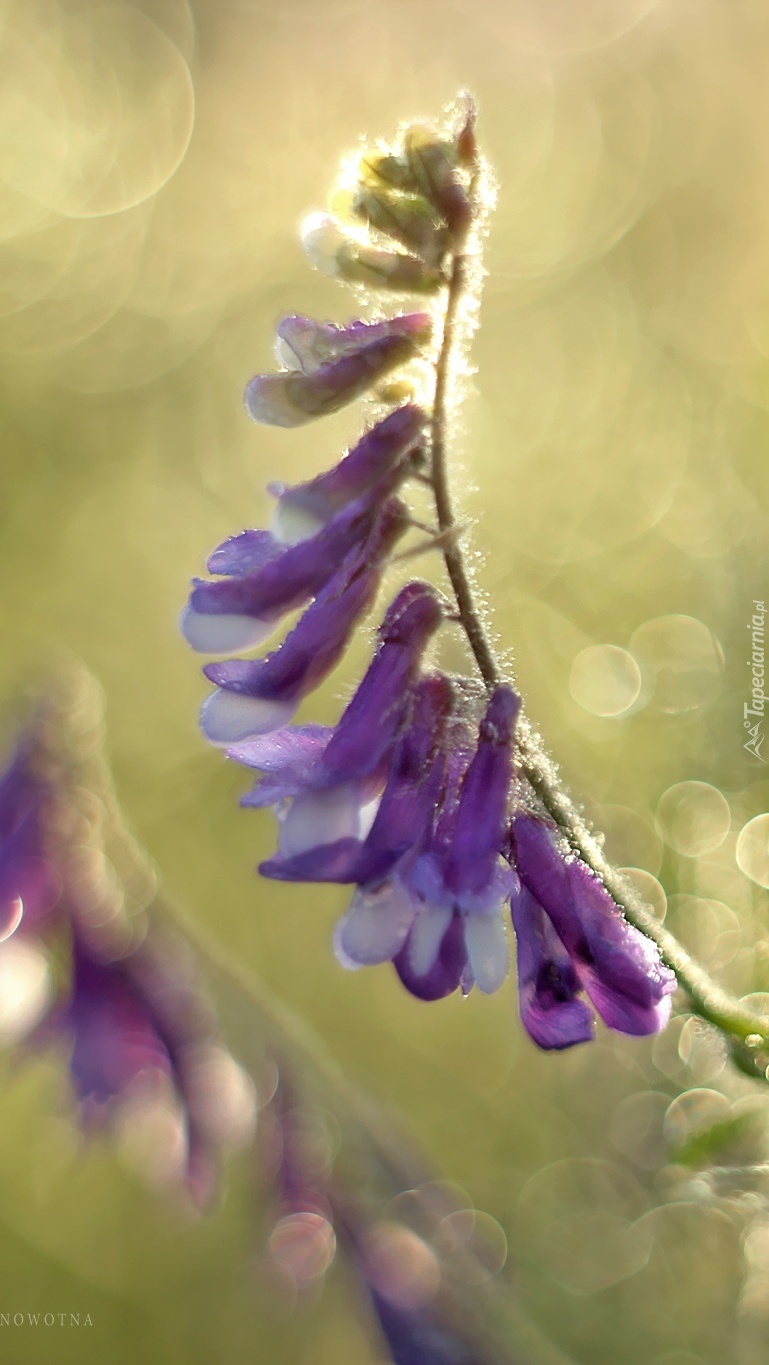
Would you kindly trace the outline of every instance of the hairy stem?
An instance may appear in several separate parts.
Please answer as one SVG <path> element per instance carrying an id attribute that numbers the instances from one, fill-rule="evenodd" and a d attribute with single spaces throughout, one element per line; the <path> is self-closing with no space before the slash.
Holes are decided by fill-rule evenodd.
<path id="1" fill-rule="evenodd" d="M 524 721 L 519 730 L 518 769 L 576 853 L 597 873 L 628 921 L 656 943 L 664 962 L 674 971 L 694 1013 L 720 1030 L 732 1041 L 735 1060 L 750 1074 L 766 1078 L 769 1059 L 769 1020 L 747 1008 L 720 988 L 663 926 L 619 872 L 608 861 L 583 816 L 559 782 L 531 728 Z M 467 296 L 473 273 L 473 260 L 464 242 L 452 258 L 439 350 L 435 365 L 435 385 L 431 421 L 431 480 L 439 528 L 447 536 L 442 555 L 456 601 L 459 620 L 483 682 L 490 692 L 504 674 L 487 636 L 473 590 L 460 537 L 452 535 L 457 526 L 448 472 L 448 435 L 454 401 L 453 384 L 458 358 L 468 339 Z M 482 169 L 477 162 L 469 185 L 477 219 L 480 207 L 478 190 Z M 474 247 L 475 232 L 470 234 L 470 250 Z"/>

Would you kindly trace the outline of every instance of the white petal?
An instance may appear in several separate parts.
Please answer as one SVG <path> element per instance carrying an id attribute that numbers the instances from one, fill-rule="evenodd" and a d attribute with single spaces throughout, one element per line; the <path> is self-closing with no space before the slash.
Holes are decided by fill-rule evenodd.
<path id="1" fill-rule="evenodd" d="M 206 700 L 201 708 L 200 723 L 204 734 L 209 741 L 218 745 L 228 745 L 255 735 L 268 733 L 290 723 L 299 703 L 290 703 L 277 700 L 264 700 L 217 688 Z"/>
<path id="2" fill-rule="evenodd" d="M 292 546 L 312 537 L 326 524 L 322 516 L 288 499 L 279 499 L 271 517 L 270 531 L 274 538 L 283 545 Z"/>
<path id="3" fill-rule="evenodd" d="M 250 649 L 262 643 L 276 630 L 278 620 L 266 621 L 240 614 L 226 614 L 202 613 L 187 605 L 180 616 L 180 628 L 183 636 L 195 651 L 216 654 L 224 652 L 238 652 Z"/>
<path id="4" fill-rule="evenodd" d="M 245 405 L 249 414 L 254 420 L 263 424 L 285 428 L 292 428 L 306 424 L 318 415 L 301 406 L 302 388 L 299 388 L 299 403 L 297 403 L 297 385 L 301 385 L 301 376 L 294 373 L 256 375 L 248 384 L 245 391 Z"/>
<path id="5" fill-rule="evenodd" d="M 356 971 L 360 969 L 364 964 L 354 960 L 348 955 L 342 945 L 341 938 L 345 922 L 344 918 L 338 920 L 334 928 L 332 938 L 333 951 L 338 962 L 345 970 Z"/>
<path id="6" fill-rule="evenodd" d="M 316 211 L 305 218 L 300 227 L 300 239 L 304 250 L 313 266 L 326 275 L 334 276 L 339 273 L 338 253 L 345 243 L 346 239 L 337 222 L 328 214 Z"/>
<path id="7" fill-rule="evenodd" d="M 360 802 L 359 789 L 357 783 L 346 783 L 341 786 L 316 792 L 306 792 L 295 797 L 282 820 L 279 839 L 279 852 L 286 857 L 295 856 L 315 847 L 333 843 L 345 837 L 358 837 L 360 826 Z"/>
<path id="8" fill-rule="evenodd" d="M 403 945 L 414 920 L 416 905 L 401 883 L 386 883 L 377 893 L 367 893 L 360 888 L 355 892 L 348 912 L 339 923 L 337 942 L 345 956 L 357 964 L 372 965 L 391 960 Z"/>
<path id="9" fill-rule="evenodd" d="M 421 976 L 427 974 L 435 964 L 443 938 L 451 922 L 453 911 L 450 905 L 428 905 L 419 912 L 413 926 L 409 947 L 409 957 L 412 968 L 417 975 Z"/>
<path id="10" fill-rule="evenodd" d="M 466 949 L 475 980 L 480 990 L 485 993 L 493 993 L 502 985 L 506 978 L 509 966 L 509 947 L 501 911 L 484 914 L 471 914 L 465 918 L 464 936 Z"/>

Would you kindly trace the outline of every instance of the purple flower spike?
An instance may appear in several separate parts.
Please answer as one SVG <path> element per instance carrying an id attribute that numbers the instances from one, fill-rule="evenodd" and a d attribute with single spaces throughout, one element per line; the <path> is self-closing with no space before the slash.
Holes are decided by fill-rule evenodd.
<path id="1" fill-rule="evenodd" d="M 206 737 L 215 744 L 228 744 L 287 725 L 303 697 L 320 685 L 343 656 L 353 630 L 372 605 L 378 589 L 383 560 L 405 527 L 405 508 L 393 498 L 382 509 L 364 550 L 353 552 L 299 620 L 278 649 L 259 661 L 235 660 L 209 665 L 202 671 L 218 688 L 204 704 L 200 724 Z"/>
<path id="2" fill-rule="evenodd" d="M 393 317 L 379 322 L 355 321 L 346 325 L 325 323 L 303 316 L 290 316 L 283 319 L 277 327 L 278 344 L 277 349 L 279 362 L 293 369 L 298 367 L 304 374 L 310 374 L 329 362 L 360 350 L 362 346 L 388 338 L 398 337 L 424 344 L 432 332 L 432 317 L 426 313 L 412 313 Z"/>
<path id="3" fill-rule="evenodd" d="M 272 532 L 277 541 L 291 545 L 313 534 L 345 505 L 378 490 L 381 481 L 397 466 L 406 476 L 410 467 L 405 457 L 418 443 L 425 420 L 423 410 L 412 404 L 405 404 L 392 412 L 363 435 L 356 445 L 330 470 L 304 483 L 290 487 L 275 483 L 268 486 L 278 500 L 272 521 Z M 211 572 L 225 571 L 210 565 Z"/>
<path id="4" fill-rule="evenodd" d="M 582 986 L 568 955 L 541 907 L 524 885 L 511 897 L 512 915 L 517 941 L 519 1003 L 522 1022 L 534 1042 L 543 1049 L 559 1050 L 593 1039 L 594 1027 L 591 1013 L 585 1001 L 579 998 Z"/>
<path id="5" fill-rule="evenodd" d="M 654 943 L 627 922 L 602 883 L 580 859 L 566 860 L 555 846 L 545 821 L 522 813 L 513 820 L 512 837 L 516 866 L 521 880 L 546 913 L 568 953 L 578 979 L 605 1024 L 615 1030 L 634 1035 L 652 1034 L 663 1028 L 670 1014 L 670 995 L 675 987 L 675 976 L 662 963 Z"/>
<path id="6" fill-rule="evenodd" d="M 283 427 L 295 427 L 321 416 L 335 412 L 366 392 L 397 367 L 408 362 L 429 339 L 431 325 L 428 317 L 427 325 L 422 321 L 420 325 L 356 345 L 354 349 L 306 373 L 295 371 L 255 376 L 246 387 L 245 403 L 248 413 L 256 422 Z M 420 320 L 428 315 L 412 315 Z"/>

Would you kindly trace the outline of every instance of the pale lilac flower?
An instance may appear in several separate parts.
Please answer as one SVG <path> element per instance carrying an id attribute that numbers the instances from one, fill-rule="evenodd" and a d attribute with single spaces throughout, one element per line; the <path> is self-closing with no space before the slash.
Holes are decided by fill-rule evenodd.
<path id="1" fill-rule="evenodd" d="M 310 375 L 329 362 L 360 351 L 363 346 L 394 338 L 400 338 L 409 342 L 418 341 L 421 346 L 429 339 L 434 323 L 429 313 L 411 313 L 373 322 L 359 320 L 346 324 L 323 322 L 301 315 L 292 315 L 281 320 L 277 327 L 276 355 L 279 363 L 290 369 L 298 369 Z"/>
<path id="2" fill-rule="evenodd" d="M 389 320 L 372 340 L 366 337 L 366 324 L 356 323 L 349 329 L 335 333 L 335 344 L 330 348 L 330 358 L 302 370 L 293 369 L 274 374 L 255 376 L 246 387 L 245 404 L 249 415 L 257 422 L 284 427 L 296 427 L 321 416 L 335 412 L 374 387 L 395 369 L 411 360 L 429 341 L 432 325 L 428 314 L 411 314 Z"/>
<path id="3" fill-rule="evenodd" d="M 670 1014 L 670 995 L 676 985 L 673 973 L 664 966 L 654 943 L 627 922 L 600 879 L 577 857 L 564 854 L 555 844 L 551 827 L 536 816 L 520 813 L 513 819 L 511 833 L 512 851 L 517 871 L 533 901 L 518 902 L 515 911 L 516 932 L 524 942 L 525 977 L 531 978 L 531 963 L 543 955 L 541 920 L 531 904 L 545 912 L 569 958 L 582 990 L 586 993 L 604 1023 L 617 1031 L 635 1035 L 651 1034 L 663 1028 Z M 542 1020 L 536 1021 L 531 1012 L 531 990 L 524 997 L 524 1023 L 532 1020 L 541 1033 Z M 534 993 L 534 1000 L 540 1008 L 543 1000 Z M 565 1045 L 551 1041 L 550 1046 Z"/>
<path id="4" fill-rule="evenodd" d="M 220 1142 L 207 1111 L 211 1106 L 206 1065 L 214 1035 L 214 1019 L 174 941 L 149 938 L 127 954 L 113 958 L 108 942 L 101 943 L 72 921 L 72 971 L 67 997 L 53 1009 L 36 1033 L 38 1043 L 62 1037 L 71 1044 L 70 1075 L 82 1125 L 88 1130 L 111 1127 L 126 1104 L 174 1104 L 180 1126 L 180 1175 L 197 1206 L 207 1206 L 216 1188 L 221 1160 Z"/>

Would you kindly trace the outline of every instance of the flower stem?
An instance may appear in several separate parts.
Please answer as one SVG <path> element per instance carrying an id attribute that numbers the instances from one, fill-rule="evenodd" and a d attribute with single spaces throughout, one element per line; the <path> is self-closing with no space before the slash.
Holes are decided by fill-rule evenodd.
<path id="1" fill-rule="evenodd" d="M 628 921 L 655 943 L 665 964 L 674 971 L 694 1013 L 717 1028 L 731 1041 L 734 1060 L 748 1073 L 769 1080 L 769 1020 L 747 1008 L 719 987 L 662 925 L 620 873 L 606 859 L 598 840 L 560 783 L 538 739 L 525 720 L 519 727 L 518 769 L 576 853 L 599 876 Z M 446 535 L 442 554 L 457 606 L 458 617 L 480 675 L 489 692 L 502 680 L 503 672 L 487 635 L 475 597 L 460 537 L 453 534 L 457 526 L 448 472 L 448 431 L 456 400 L 454 380 L 458 359 L 469 338 L 471 315 L 467 305 L 476 267 L 470 251 L 474 249 L 481 206 L 479 188 L 484 168 L 476 159 L 469 187 L 476 225 L 468 235 L 470 246 L 464 241 L 452 257 L 440 343 L 435 365 L 435 383 L 431 422 L 431 480 L 439 529 Z"/>

